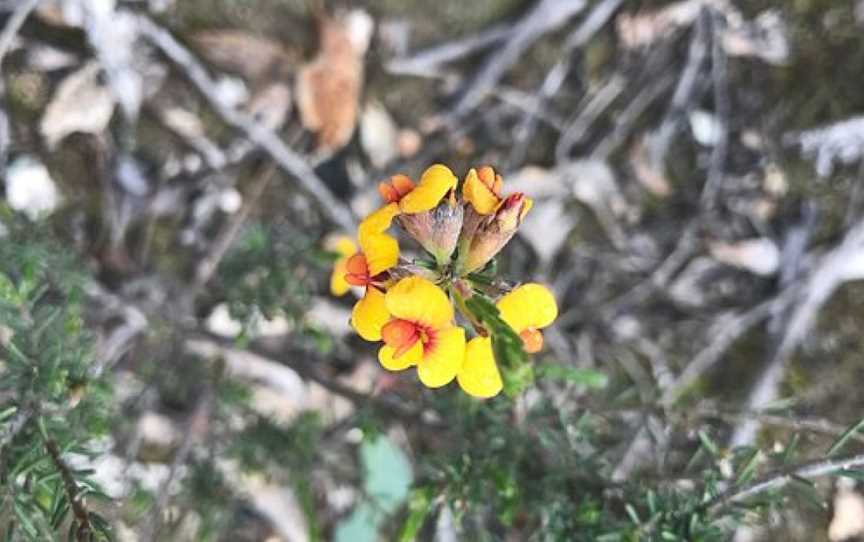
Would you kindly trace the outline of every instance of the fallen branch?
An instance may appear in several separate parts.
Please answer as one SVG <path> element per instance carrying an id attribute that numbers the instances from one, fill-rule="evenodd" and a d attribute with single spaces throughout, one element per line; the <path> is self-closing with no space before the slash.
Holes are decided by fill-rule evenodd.
<path id="1" fill-rule="evenodd" d="M 711 515 L 715 515 L 731 505 L 769 490 L 780 489 L 795 479 L 811 479 L 833 474 L 854 468 L 864 466 L 864 453 L 858 455 L 828 460 L 824 459 L 811 461 L 800 465 L 785 468 L 765 476 L 759 480 L 743 487 L 731 488 L 704 504 L 701 508 L 705 510 Z"/>
<path id="2" fill-rule="evenodd" d="M 293 176 L 304 190 L 314 198 L 324 214 L 335 224 L 347 231 L 356 229 L 356 221 L 350 209 L 331 192 L 322 180 L 300 155 L 289 149 L 272 130 L 255 121 L 252 117 L 225 104 L 216 91 L 217 86 L 201 63 L 194 57 L 192 53 L 173 37 L 173 35 L 146 16 L 137 15 L 140 32 L 169 59 L 178 66 L 221 118 L 228 124 L 241 131 L 254 143 L 267 152 L 277 165 L 287 173 Z"/>
<path id="3" fill-rule="evenodd" d="M 586 4 L 585 0 L 541 0 L 514 28 L 512 34 L 506 44 L 491 56 L 468 85 L 454 108 L 454 116 L 462 116 L 476 107 L 499 81 L 506 71 L 522 54 L 528 47 L 544 34 L 559 28 L 571 18 L 583 10 Z"/>

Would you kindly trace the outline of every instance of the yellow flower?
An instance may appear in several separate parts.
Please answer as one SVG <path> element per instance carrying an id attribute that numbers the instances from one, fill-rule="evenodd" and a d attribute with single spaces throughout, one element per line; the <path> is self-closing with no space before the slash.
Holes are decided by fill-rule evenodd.
<path id="1" fill-rule="evenodd" d="M 357 250 L 357 246 L 350 237 L 342 235 L 334 238 L 327 244 L 327 248 L 340 255 L 334 264 L 330 280 L 330 289 L 333 296 L 343 296 L 350 288 L 350 284 L 346 279 L 347 267 L 347 263 L 350 257 L 354 255 Z"/>
<path id="2" fill-rule="evenodd" d="M 383 367 L 392 371 L 399 371 L 416 365 L 419 379 L 426 386 L 432 388 L 444 386 L 453 380 L 462 365 L 465 353 L 465 335 L 463 329 L 453 324 L 453 308 L 446 293 L 430 281 L 418 276 L 412 276 L 403 279 L 391 287 L 383 297 L 383 306 L 378 305 L 363 313 L 361 325 L 372 328 L 387 318 L 386 323 L 380 327 L 379 333 L 385 344 L 379 350 L 378 359 Z"/>
<path id="3" fill-rule="evenodd" d="M 501 176 L 496 174 L 493 168 L 488 166 L 480 167 L 479 172 L 473 168 L 469 170 L 462 188 L 463 198 L 470 203 L 476 212 L 482 215 L 488 215 L 495 211 L 502 201 L 500 196 L 503 183 Z"/>
<path id="4" fill-rule="evenodd" d="M 381 328 L 389 318 L 384 307 L 384 294 L 379 288 L 382 284 L 381 274 L 398 264 L 399 249 L 397 240 L 384 232 L 390 227 L 394 217 L 399 214 L 398 204 L 390 203 L 371 214 L 362 221 L 358 229 L 360 251 L 347 259 L 344 265 L 344 280 L 349 284 L 366 287 L 364 297 L 357 302 L 352 311 L 351 324 L 361 337 L 369 341 L 377 341 L 381 339 Z"/>
<path id="5" fill-rule="evenodd" d="M 358 230 L 358 236 L 360 248 L 368 267 L 368 276 L 373 277 L 397 265 L 399 254 L 399 248 L 397 240 L 384 232 L 390 227 L 393 220 L 399 213 L 399 206 L 395 203 L 389 203 L 371 214 L 360 223 Z"/>
<path id="6" fill-rule="evenodd" d="M 403 175 L 392 176 L 390 184 L 384 183 L 379 184 L 379 191 L 384 199 L 391 204 L 397 203 L 401 212 L 407 214 L 415 214 L 430 210 L 436 207 L 450 190 L 455 188 L 458 180 L 449 168 L 440 164 L 435 164 L 430 167 L 422 174 L 419 182 L 416 186 L 409 178 Z"/>
<path id="7" fill-rule="evenodd" d="M 518 287 L 501 298 L 496 305 L 504 321 L 521 336 L 526 352 L 533 353 L 540 351 L 543 344 L 543 337 L 539 329 L 550 325 L 557 316 L 557 305 L 554 298 L 547 288 L 538 284 L 530 283 Z M 494 358 L 491 339 L 487 337 L 476 337 L 467 343 L 465 357 L 462 367 L 457 375 L 457 380 L 461 388 L 468 394 L 478 398 L 489 398 L 498 394 L 503 389 L 503 383 Z"/>
<path id="8" fill-rule="evenodd" d="M 557 318 L 558 312 L 557 305 L 553 295 L 546 287 L 535 283 L 528 283 L 518 287 L 502 297 L 497 304 L 502 319 L 522 338 L 525 351 L 529 353 L 534 353 L 540 351 L 543 345 L 543 336 L 539 330 L 549 325 Z"/>
<path id="9" fill-rule="evenodd" d="M 457 375 L 457 381 L 462 390 L 475 398 L 490 398 L 498 394 L 503 389 L 503 383 L 494 358 L 490 337 L 475 337 L 467 343 L 463 365 Z"/>

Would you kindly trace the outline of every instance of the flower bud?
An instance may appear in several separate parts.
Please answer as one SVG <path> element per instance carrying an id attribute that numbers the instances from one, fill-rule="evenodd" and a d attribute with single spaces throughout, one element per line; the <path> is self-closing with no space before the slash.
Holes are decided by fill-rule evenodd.
<path id="1" fill-rule="evenodd" d="M 405 231 L 411 235 L 423 248 L 433 256 L 438 264 L 443 266 L 449 262 L 452 254 L 456 247 L 463 222 L 463 206 L 458 204 L 455 199 L 455 194 L 451 191 L 448 198 L 447 196 L 433 209 L 415 214 L 404 214 L 399 216 L 398 221 Z"/>
<path id="2" fill-rule="evenodd" d="M 493 214 L 484 217 L 478 221 L 477 217 L 471 217 L 471 221 L 477 221 L 476 226 L 470 231 L 466 231 L 463 246 L 468 246 L 465 254 L 460 256 L 459 272 L 463 275 L 480 269 L 494 257 L 511 239 L 523 221 L 524 217 L 533 205 L 533 201 L 522 193 L 514 193 L 507 197 Z"/>

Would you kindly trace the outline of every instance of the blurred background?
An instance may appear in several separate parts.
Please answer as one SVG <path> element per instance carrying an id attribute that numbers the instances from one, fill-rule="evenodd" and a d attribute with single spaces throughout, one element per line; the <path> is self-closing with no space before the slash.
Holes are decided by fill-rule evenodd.
<path id="1" fill-rule="evenodd" d="M 510 540 L 857 540 L 864 536 L 864 496 L 857 490 L 862 442 L 864 224 L 861 158 L 864 153 L 864 3 L 860 0 L 478 0 L 321 2 L 293 0 L 4 0 L 0 5 L 0 526 L 4 540 L 239 541 Z M 478 402 L 451 386 L 426 390 L 411 372 L 388 374 L 348 324 L 356 294 L 333 298 L 329 289 L 336 235 L 353 235 L 358 220 L 379 206 L 377 183 L 399 172 L 413 177 L 440 161 L 462 178 L 470 167 L 491 165 L 503 175 L 506 191 L 524 191 L 536 204 L 496 265 L 509 280 L 543 282 L 554 291 L 561 312 L 535 362 L 536 381 L 521 395 Z M 799 468 L 840 456 L 858 458 L 844 471 Z"/>

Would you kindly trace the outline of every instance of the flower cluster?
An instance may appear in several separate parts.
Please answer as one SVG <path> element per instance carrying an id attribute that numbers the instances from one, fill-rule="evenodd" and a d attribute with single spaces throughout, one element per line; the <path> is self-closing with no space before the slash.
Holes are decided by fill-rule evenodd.
<path id="1" fill-rule="evenodd" d="M 333 295 L 343 295 L 353 286 L 365 289 L 362 297 L 353 308 L 351 325 L 364 340 L 384 342 L 377 355 L 382 367 L 395 372 L 415 366 L 420 382 L 433 389 L 455 380 L 466 393 L 479 398 L 495 397 L 508 383 L 511 390 L 524 386 L 527 363 L 525 354 L 539 352 L 544 344 L 541 329 L 551 324 L 558 315 L 554 296 L 542 285 L 531 283 L 511 288 L 491 275 L 491 261 L 515 234 L 532 205 L 532 200 L 520 192 L 502 196 L 503 180 L 490 166 L 470 170 L 461 184 L 449 168 L 438 163 L 427 169 L 416 183 L 406 175 L 395 175 L 378 187 L 385 204 L 363 220 L 358 229 L 357 244 L 348 237 L 338 238 L 332 247 L 339 255 L 330 281 Z M 432 259 L 407 260 L 400 255 L 399 241 L 389 232 L 394 222 L 418 242 Z M 474 337 L 467 338 L 466 326 Z"/>

